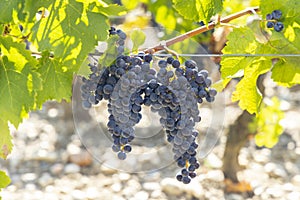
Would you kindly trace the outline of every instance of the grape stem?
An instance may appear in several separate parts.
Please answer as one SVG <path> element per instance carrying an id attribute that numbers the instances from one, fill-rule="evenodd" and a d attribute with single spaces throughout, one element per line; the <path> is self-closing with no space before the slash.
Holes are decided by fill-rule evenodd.
<path id="1" fill-rule="evenodd" d="M 143 50 L 145 53 L 149 53 L 152 54 L 158 51 L 164 50 L 165 48 L 189 38 L 193 37 L 194 36 L 210 30 L 214 28 L 219 25 L 216 23 L 220 23 L 220 25 L 225 24 L 233 20 L 249 14 L 253 14 L 259 11 L 259 7 L 251 7 L 233 14 L 227 16 L 217 21 L 219 22 L 213 22 L 209 23 L 206 27 L 205 25 L 190 31 L 178 36 L 165 41 L 164 45 L 161 44 L 161 43 L 153 47 Z"/>

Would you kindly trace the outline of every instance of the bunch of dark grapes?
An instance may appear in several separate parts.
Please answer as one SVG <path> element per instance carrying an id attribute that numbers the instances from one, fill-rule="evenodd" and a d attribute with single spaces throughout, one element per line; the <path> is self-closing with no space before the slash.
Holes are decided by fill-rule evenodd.
<path id="1" fill-rule="evenodd" d="M 282 16 L 282 12 L 279 10 L 274 10 L 271 14 L 267 14 L 266 16 L 267 24 L 267 28 L 274 28 L 275 31 L 280 32 L 284 29 L 284 25 L 283 23 L 278 20 L 280 20 Z"/>
<path id="2" fill-rule="evenodd" d="M 83 83 L 81 87 L 82 97 L 82 104 L 84 108 L 88 109 L 97 104 L 103 99 L 108 101 L 109 120 L 107 126 L 113 141 L 112 150 L 117 153 L 118 158 L 122 160 L 126 159 L 127 153 L 131 152 L 132 148 L 130 144 L 135 137 L 135 130 L 134 126 L 139 123 L 142 117 L 141 111 L 143 106 L 149 106 L 153 112 L 159 113 L 160 118 L 160 122 L 167 134 L 167 141 L 171 143 L 175 161 L 181 169 L 176 178 L 186 184 L 190 183 L 191 179 L 197 176 L 195 171 L 200 165 L 196 158 L 197 150 L 198 145 L 196 139 L 199 133 L 194 128 L 196 123 L 201 121 L 198 105 L 204 101 L 213 102 L 217 93 L 215 89 L 210 88 L 212 81 L 208 76 L 208 70 L 200 70 L 196 62 L 192 60 L 188 60 L 182 65 L 179 60 L 172 57 L 168 57 L 164 60 L 162 59 L 157 62 L 152 61 L 152 55 L 143 53 L 136 55 L 125 55 L 124 50 L 126 35 L 123 31 L 111 28 L 110 35 L 118 35 L 118 39 L 116 42 L 116 60 L 109 66 L 102 66 L 99 64 L 90 65 L 91 73 L 88 78 L 82 78 Z M 152 66 L 158 65 L 157 71 Z"/>

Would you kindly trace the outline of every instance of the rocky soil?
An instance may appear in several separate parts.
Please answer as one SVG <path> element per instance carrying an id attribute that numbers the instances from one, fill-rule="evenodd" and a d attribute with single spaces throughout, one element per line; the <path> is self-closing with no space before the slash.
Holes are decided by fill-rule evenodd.
<path id="1" fill-rule="evenodd" d="M 300 112 L 298 92 L 287 95 L 285 103 L 286 117 L 282 123 L 286 131 L 281 135 L 279 143 L 272 149 L 262 148 L 257 148 L 252 140 L 242 149 L 239 159 L 244 169 L 239 174 L 240 178 L 250 183 L 254 190 L 254 196 L 250 198 L 243 194 L 224 194 L 224 178 L 221 170 L 224 147 L 226 139 L 226 127 L 233 122 L 240 112 L 236 105 L 227 106 L 225 110 L 225 128 L 215 147 L 207 156 L 199 155 L 202 165 L 198 171 L 198 176 L 188 186 L 178 182 L 174 178 L 178 169 L 174 163 L 170 162 L 171 154 L 167 152 L 169 147 L 161 150 L 166 144 L 159 132 L 148 140 L 138 140 L 133 146 L 135 154 L 123 163 L 116 159 L 103 135 L 99 134 L 99 123 L 105 123 L 104 115 L 84 114 L 85 117 L 75 124 L 73 120 L 70 105 L 63 103 L 48 102 L 40 112 L 31 113 L 29 118 L 22 123 L 18 130 L 12 130 L 15 148 L 7 161 L 0 160 L 1 168 L 9 172 L 12 182 L 1 194 L 4 200 L 38 200 L 43 199 L 48 200 L 84 200 L 89 199 L 106 200 L 162 200 L 166 199 L 185 200 L 207 199 L 212 200 L 268 199 L 293 200 L 300 199 Z M 155 130 L 148 124 L 146 119 L 138 129 L 140 137 L 150 134 Z M 208 108 L 201 111 L 207 116 L 212 115 L 212 110 Z M 210 126 L 211 120 L 200 126 L 205 130 Z M 212 144 L 217 137 L 213 135 Z M 106 130 L 103 124 L 101 130 Z M 211 141 L 208 136 L 207 142 Z"/>

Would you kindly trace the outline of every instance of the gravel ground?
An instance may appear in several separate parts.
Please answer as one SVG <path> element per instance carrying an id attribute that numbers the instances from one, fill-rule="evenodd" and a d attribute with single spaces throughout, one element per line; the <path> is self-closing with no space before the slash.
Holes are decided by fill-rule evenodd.
<path id="1" fill-rule="evenodd" d="M 162 146 L 166 143 L 160 139 L 153 136 L 153 141 L 139 141 L 133 146 L 137 156 L 124 163 L 117 160 L 109 148 L 103 148 L 106 144 L 103 138 L 99 138 L 97 124 L 106 122 L 102 115 L 92 119 L 87 115 L 75 128 L 70 112 L 69 104 L 48 102 L 41 111 L 33 113 L 20 126 L 18 130 L 13 130 L 15 148 L 7 161 L 0 160 L 1 169 L 7 170 L 13 182 L 1 193 L 4 200 L 32 200 L 39 199 L 54 200 L 58 199 L 67 200 L 71 199 L 80 200 L 90 199 L 111 200 L 161 200 L 168 199 L 172 200 L 219 199 L 233 200 L 248 199 L 244 194 L 224 194 L 224 178 L 221 170 L 223 153 L 226 139 L 225 134 L 221 136 L 216 146 L 208 156 L 201 160 L 202 165 L 198 171 L 198 176 L 188 185 L 184 185 L 178 182 L 174 178 L 178 169 L 175 164 L 169 163 L 170 154 L 166 151 L 159 153 L 159 148 L 154 146 L 152 142 Z M 249 141 L 246 147 L 242 149 L 239 159 L 245 169 L 238 174 L 240 178 L 250 183 L 254 190 L 254 196 L 250 199 L 258 199 L 293 200 L 300 199 L 300 108 L 287 102 L 297 102 L 297 96 L 290 94 L 286 102 L 286 118 L 282 121 L 286 131 L 282 135 L 278 144 L 272 149 L 256 148 L 254 141 Z M 235 106 L 228 106 L 225 113 L 232 113 L 225 116 L 225 127 L 233 122 L 240 112 Z M 143 124 L 139 128 L 139 134 L 149 134 L 154 131 L 152 125 Z M 211 113 L 211 109 L 206 109 L 207 114 Z M 210 124 L 204 123 L 203 127 Z M 144 152 L 154 152 L 148 154 Z"/>

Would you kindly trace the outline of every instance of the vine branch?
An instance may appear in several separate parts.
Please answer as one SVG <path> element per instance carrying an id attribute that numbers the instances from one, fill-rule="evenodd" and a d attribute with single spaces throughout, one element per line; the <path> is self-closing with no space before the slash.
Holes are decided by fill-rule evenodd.
<path id="1" fill-rule="evenodd" d="M 210 30 L 218 26 L 218 23 L 227 23 L 233 20 L 249 14 L 253 14 L 259 11 L 259 7 L 252 7 L 248 8 L 239 12 L 232 14 L 220 19 L 219 20 L 216 24 L 216 22 L 213 22 L 209 23 L 206 27 L 205 25 L 185 33 L 176 37 L 170 39 L 164 42 L 166 43 L 162 44 L 161 43 L 155 46 L 144 50 L 145 53 L 149 53 L 152 54 L 158 51 L 164 50 L 166 46 L 167 47 L 170 46 L 176 43 L 192 37 L 199 34 Z"/>

